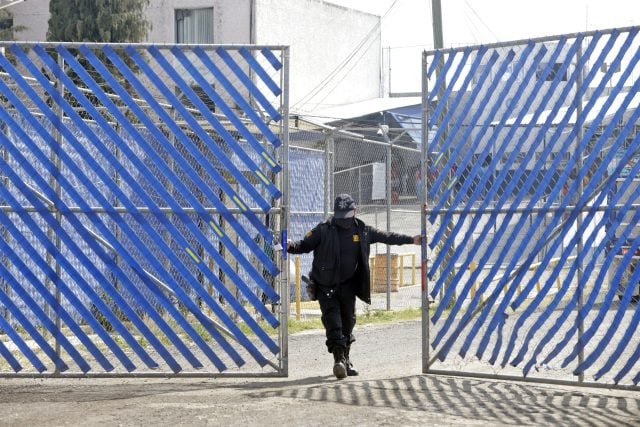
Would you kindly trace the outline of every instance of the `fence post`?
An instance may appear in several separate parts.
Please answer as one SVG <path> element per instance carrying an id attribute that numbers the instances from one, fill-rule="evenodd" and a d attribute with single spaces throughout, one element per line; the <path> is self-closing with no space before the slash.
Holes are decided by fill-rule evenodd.
<path id="1" fill-rule="evenodd" d="M 380 124 L 379 127 L 382 134 L 387 145 L 386 152 L 385 172 L 386 178 L 385 190 L 386 204 L 386 230 L 387 232 L 391 231 L 390 225 L 391 221 L 391 179 L 392 147 L 392 143 L 388 135 L 388 126 Z M 391 303 L 390 299 L 391 289 L 391 249 L 389 245 L 387 245 L 387 257 L 386 261 L 387 267 L 386 271 L 387 291 L 386 311 L 391 311 Z"/>
<path id="2" fill-rule="evenodd" d="M 583 165 L 582 154 L 579 150 L 579 142 L 583 139 L 582 96 L 579 89 L 582 85 L 582 69 L 576 69 L 577 74 L 576 83 L 576 125 L 578 130 L 576 138 L 576 156 L 577 162 L 576 166 L 577 170 L 581 170 Z M 579 259 L 575 261 L 578 262 L 577 276 L 578 284 L 577 319 L 578 325 L 578 343 L 582 342 L 582 337 L 584 333 L 584 320 L 581 315 L 583 304 L 583 290 L 581 286 L 583 274 L 582 263 Z M 576 64 L 581 64 L 582 48 L 582 43 L 581 38 L 576 53 Z M 577 253 L 581 254 L 583 250 L 583 233 L 579 233 L 577 245 Z M 579 364 L 582 364 L 584 360 L 584 347 L 581 345 L 578 356 Z M 582 224 L 582 213 L 578 212 L 576 227 L 580 231 Z M 584 190 L 584 184 L 582 178 L 578 185 L 578 194 L 583 194 Z M 579 382 L 584 382 L 584 372 L 579 372 L 578 379 Z"/>
<path id="3" fill-rule="evenodd" d="M 300 320 L 301 304 L 301 285 L 300 280 L 301 282 L 300 275 L 300 257 L 296 255 L 295 260 L 295 282 L 296 304 L 296 320 Z"/>
<path id="4" fill-rule="evenodd" d="M 324 159 L 325 170 L 324 173 L 325 177 L 324 188 L 325 199 L 324 204 L 324 218 L 327 219 L 331 210 L 334 185 L 333 162 L 332 158 L 333 158 L 332 154 L 334 143 L 334 130 L 331 130 L 327 137 L 325 142 Z"/>

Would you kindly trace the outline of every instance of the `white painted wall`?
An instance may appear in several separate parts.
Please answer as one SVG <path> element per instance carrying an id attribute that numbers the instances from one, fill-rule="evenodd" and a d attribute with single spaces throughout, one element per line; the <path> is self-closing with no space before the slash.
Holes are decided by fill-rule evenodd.
<path id="1" fill-rule="evenodd" d="M 331 107 L 381 97 L 381 43 L 380 20 L 378 16 L 350 9 L 320 0 L 151 0 L 148 10 L 148 18 L 152 25 L 147 41 L 156 44 L 170 44 L 175 42 L 175 9 L 214 7 L 214 44 L 248 44 L 252 42 L 251 25 L 253 19 L 254 44 L 290 46 L 290 108 L 292 112 L 311 114 L 315 111 Z M 48 0 L 29 0 L 11 7 L 15 25 L 24 25 L 28 29 L 18 35 L 20 40 L 31 41 L 45 41 L 49 17 Z M 306 97 L 319 86 L 324 87 L 314 97 Z M 323 81 L 337 70 L 332 80 Z M 352 61 L 342 63 L 352 55 Z M 253 15 L 251 10 L 252 2 L 255 8 Z M 365 47 L 356 49 L 363 42 Z"/>
<path id="2" fill-rule="evenodd" d="M 151 0 L 148 10 L 148 19 L 152 24 L 152 28 L 148 35 L 148 43 L 175 43 L 175 9 L 181 9 L 204 8 L 214 6 L 214 44 L 250 44 L 250 8 L 251 0 Z"/>
<path id="3" fill-rule="evenodd" d="M 16 34 L 16 39 L 24 41 L 45 41 L 48 27 L 49 13 L 49 0 L 27 0 L 23 2 L 9 7 L 7 10 L 13 14 L 14 20 L 14 26 L 23 26 L 27 29 Z"/>
<path id="4" fill-rule="evenodd" d="M 333 106 L 351 103 L 381 96 L 381 42 L 378 16 L 365 13 L 317 0 L 256 0 L 256 44 L 265 44 L 290 45 L 290 103 L 292 112 L 303 112 L 310 113 Z M 304 98 L 316 87 L 323 84 L 323 80 L 341 65 L 344 60 L 350 56 L 355 48 L 366 39 L 368 40 L 367 47 L 361 50 L 317 95 L 310 99 Z M 373 36 L 368 38 L 373 29 Z"/>

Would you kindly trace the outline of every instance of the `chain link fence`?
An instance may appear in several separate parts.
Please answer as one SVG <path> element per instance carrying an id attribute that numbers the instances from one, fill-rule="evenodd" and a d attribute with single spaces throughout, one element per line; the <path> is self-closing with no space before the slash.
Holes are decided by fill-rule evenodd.
<path id="1" fill-rule="evenodd" d="M 420 234 L 420 208 L 418 197 L 422 187 L 420 172 L 420 151 L 406 129 L 391 129 L 384 125 L 368 128 L 357 128 L 352 131 L 333 128 L 298 119 L 292 122 L 290 129 L 290 150 L 289 154 L 291 201 L 289 239 L 300 239 L 317 224 L 332 215 L 334 196 L 345 192 L 353 196 L 357 204 L 357 216 L 367 224 L 379 229 L 410 235 Z M 411 307 L 420 307 L 420 247 L 412 245 L 394 246 L 376 244 L 371 247 L 370 260 L 372 302 L 370 306 L 358 301 L 358 310 L 398 310 Z M 309 301 L 303 286 L 299 290 L 300 275 L 308 275 L 311 268 L 312 254 L 307 254 L 291 259 L 291 302 L 303 301 L 292 308 L 292 315 L 320 315 L 317 303 Z"/>
<path id="2" fill-rule="evenodd" d="M 539 380 L 556 380 L 577 383 L 591 380 L 626 385 L 640 383 L 637 367 L 639 353 L 637 332 L 640 316 L 637 260 L 640 241 L 637 231 L 640 163 L 638 159 L 639 84 L 638 27 L 424 53 L 423 99 L 426 166 L 428 172 L 426 217 L 430 249 L 426 291 L 435 303 L 423 320 L 428 331 L 425 335 L 423 367 L 430 372 L 473 372 L 477 375 L 522 375 Z"/>

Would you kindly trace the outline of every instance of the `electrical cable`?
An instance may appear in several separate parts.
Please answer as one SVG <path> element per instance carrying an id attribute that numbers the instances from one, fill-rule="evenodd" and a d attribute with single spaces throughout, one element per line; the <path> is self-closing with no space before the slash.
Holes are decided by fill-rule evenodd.
<path id="1" fill-rule="evenodd" d="M 292 107 L 292 109 L 297 107 L 299 110 L 303 106 L 309 104 L 311 100 L 319 94 L 322 90 L 326 88 L 329 84 L 352 60 L 359 52 L 361 53 L 364 46 L 371 43 L 375 38 L 371 36 L 376 35 L 381 26 L 383 21 L 395 7 L 398 1 L 399 0 L 394 0 L 394 1 L 381 18 L 340 64 L 333 70 L 317 85 L 297 102 Z M 338 83 L 344 80 L 346 77 L 345 75 Z M 352 67 L 347 71 L 351 71 Z"/>

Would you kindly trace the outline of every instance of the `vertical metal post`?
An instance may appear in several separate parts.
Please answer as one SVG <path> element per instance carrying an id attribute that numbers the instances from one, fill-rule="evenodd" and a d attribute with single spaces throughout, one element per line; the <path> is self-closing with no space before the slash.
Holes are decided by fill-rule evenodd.
<path id="1" fill-rule="evenodd" d="M 380 129 L 387 145 L 386 156 L 386 166 L 385 170 L 386 180 L 385 190 L 386 194 L 386 231 L 391 231 L 391 196 L 392 198 L 391 179 L 392 153 L 392 143 L 388 135 L 388 127 L 384 125 L 380 125 Z M 387 286 L 386 305 L 386 310 L 391 311 L 391 303 L 390 299 L 391 289 L 391 249 L 389 245 L 387 245 L 386 268 L 386 282 Z"/>
<path id="2" fill-rule="evenodd" d="M 282 116 L 281 139 L 283 143 L 280 148 L 282 168 L 280 186 L 283 194 L 281 199 L 280 222 L 282 233 L 282 260 L 284 264 L 282 271 L 283 280 L 280 280 L 281 286 L 281 290 L 280 331 L 279 338 L 281 351 L 280 364 L 283 376 L 288 376 L 288 318 L 290 310 L 290 294 L 289 285 L 290 281 L 288 263 L 286 252 L 286 241 L 289 221 L 290 209 L 289 153 L 289 59 L 290 52 L 288 47 L 282 48 L 282 97 L 281 101 L 282 105 Z"/>
<path id="3" fill-rule="evenodd" d="M 422 372 L 426 374 L 429 370 L 430 350 L 429 342 L 430 342 L 429 318 L 430 304 L 428 293 L 427 270 L 427 253 L 426 218 L 428 183 L 427 177 L 429 160 L 428 137 L 428 122 L 429 118 L 427 69 L 428 65 L 426 53 L 423 53 L 422 62 L 422 127 L 421 132 L 422 136 L 421 147 L 421 173 L 420 178 L 422 186 L 418 196 L 421 207 L 421 293 L 422 319 Z"/>
<path id="4" fill-rule="evenodd" d="M 578 129 L 577 135 L 576 154 L 577 163 L 576 166 L 578 171 L 581 170 L 583 165 L 582 154 L 579 150 L 579 143 L 583 138 L 582 96 L 580 92 L 580 88 L 582 84 L 582 69 L 576 68 L 577 75 L 576 82 L 576 91 L 575 100 L 577 104 L 576 115 L 576 125 Z M 578 324 L 578 342 L 582 342 L 582 337 L 584 333 L 584 320 L 581 315 L 583 304 L 583 290 L 580 285 L 582 281 L 583 271 L 581 257 L 579 256 L 575 259 L 578 264 L 577 272 L 578 288 L 577 290 L 578 296 L 577 308 L 578 312 L 577 320 Z M 581 64 L 582 48 L 582 39 L 580 39 L 578 48 L 576 54 L 576 63 Z M 578 237 L 577 248 L 578 254 L 582 253 L 584 244 L 583 239 L 583 232 Z M 584 348 L 580 346 L 578 357 L 578 363 L 582 365 L 584 358 Z M 582 225 L 582 212 L 578 213 L 576 226 L 579 231 Z M 584 191 L 584 183 L 582 178 L 578 186 L 578 194 L 582 195 Z M 581 372 L 578 377 L 578 382 L 584 382 L 584 374 Z"/>
<path id="5" fill-rule="evenodd" d="M 333 178 L 332 156 L 331 154 L 334 143 L 334 132 L 332 129 L 325 141 L 324 160 L 324 180 L 325 178 L 324 187 L 324 218 L 327 219 L 331 211 L 331 207 L 333 194 L 333 184 L 332 186 Z"/>
<path id="6" fill-rule="evenodd" d="M 60 264 L 57 259 L 61 256 L 61 239 L 57 232 L 55 238 L 55 244 L 56 252 L 54 257 L 56 277 L 53 285 L 55 289 L 55 300 L 56 306 L 54 307 L 56 331 L 55 343 L 56 361 L 56 365 L 54 373 L 56 375 L 61 374 L 57 363 L 61 357 L 60 334 L 62 333 L 61 328 L 60 310 L 61 298 L 59 283 L 61 272 Z M 62 148 L 62 137 L 60 132 L 57 128 L 55 132 L 56 140 L 56 151 L 52 152 L 52 156 L 54 167 L 51 178 L 52 185 L 55 193 L 59 200 L 61 196 L 61 189 L 59 181 L 59 177 L 61 165 L 60 161 L 59 152 Z M 60 211 L 55 205 L 54 209 L 56 221 L 61 228 L 62 217 Z M 56 86 L 60 92 L 62 98 L 64 98 L 64 86 L 58 77 L 56 77 Z M 61 106 L 57 105 L 56 109 L 60 124 L 62 125 L 63 115 Z M 58 64 L 60 69 L 64 70 L 64 60 L 62 56 L 58 56 Z"/>
<path id="7" fill-rule="evenodd" d="M 2 279 L 2 288 L 11 300 L 12 299 L 13 293 L 12 287 L 8 283 L 3 277 Z M 6 306 L 4 310 L 0 311 L 0 315 L 4 316 L 4 317 L 9 324 L 13 323 L 12 322 L 12 317 L 11 313 Z M 2 184 L 7 190 L 9 185 L 9 180 L 6 173 L 0 172 L 3 177 Z M 6 164 L 8 161 L 8 154 L 6 149 L 2 147 L 0 153 Z M 2 262 L 6 269 L 9 267 L 9 261 L 5 253 L 2 256 Z M 3 236 L 5 242 L 10 243 L 10 235 L 9 231 L 5 229 Z M 7 132 L 7 127 L 5 123 L 0 124 L 0 132 L 5 133 Z M 2 54 L 4 54 L 4 48 L 2 48 Z"/>

